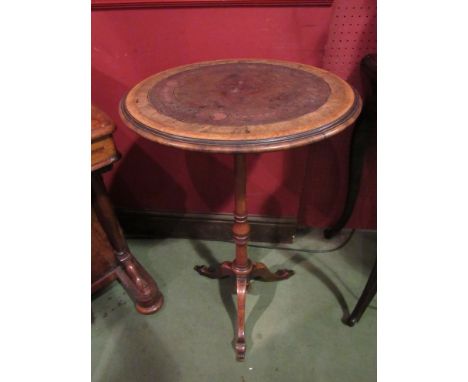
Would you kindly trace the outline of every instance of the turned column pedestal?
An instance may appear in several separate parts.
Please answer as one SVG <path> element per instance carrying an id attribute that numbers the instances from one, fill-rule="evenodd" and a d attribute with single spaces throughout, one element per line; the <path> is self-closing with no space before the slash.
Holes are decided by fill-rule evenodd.
<path id="1" fill-rule="evenodd" d="M 253 278 L 264 281 L 274 281 L 285 280 L 293 275 L 295 271 L 283 269 L 272 273 L 265 264 L 253 262 L 248 258 L 247 245 L 250 229 L 247 216 L 246 199 L 246 159 L 244 154 L 235 154 L 235 200 L 234 223 L 232 230 L 234 242 L 236 247 L 235 258 L 232 262 L 224 262 L 216 267 L 198 266 L 194 268 L 199 274 L 211 278 L 223 278 L 231 276 L 236 277 L 237 307 L 237 331 L 235 345 L 237 358 L 240 360 L 244 359 L 246 350 L 245 337 L 245 312 L 246 294 L 250 279 Z"/>

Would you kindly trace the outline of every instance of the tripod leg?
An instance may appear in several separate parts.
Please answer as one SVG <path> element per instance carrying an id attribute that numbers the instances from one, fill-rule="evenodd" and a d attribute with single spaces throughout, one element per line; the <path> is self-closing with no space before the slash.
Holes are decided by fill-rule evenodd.
<path id="1" fill-rule="evenodd" d="M 360 320 L 363 314 L 372 300 L 376 294 L 377 290 L 377 263 L 375 263 L 365 287 L 353 311 L 346 321 L 347 325 L 352 327 Z"/>
<path id="2" fill-rule="evenodd" d="M 255 263 L 253 267 L 253 272 L 252 270 L 251 278 L 255 278 L 255 279 L 268 282 L 285 280 L 293 276 L 295 272 L 293 270 L 283 269 L 278 270 L 274 273 L 270 271 L 266 265 L 262 263 Z"/>
<path id="3" fill-rule="evenodd" d="M 228 277 L 234 275 L 231 266 L 232 263 L 226 261 L 216 266 L 212 266 L 198 265 L 194 267 L 194 270 L 198 272 L 201 275 L 209 278 L 216 279 L 220 279 Z"/>

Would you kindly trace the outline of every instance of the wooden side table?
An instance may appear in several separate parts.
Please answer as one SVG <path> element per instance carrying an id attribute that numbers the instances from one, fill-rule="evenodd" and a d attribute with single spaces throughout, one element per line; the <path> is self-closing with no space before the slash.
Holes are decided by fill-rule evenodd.
<path id="1" fill-rule="evenodd" d="M 162 307 L 163 297 L 154 280 L 138 262 L 131 253 L 126 242 L 101 178 L 101 173 L 109 169 L 120 156 L 117 152 L 112 139 L 112 134 L 115 128 L 113 123 L 108 116 L 96 107 L 92 105 L 91 134 L 92 141 L 91 150 L 92 192 L 92 293 L 96 292 L 111 281 L 117 278 L 134 301 L 137 311 L 143 314 L 149 314 L 154 313 Z"/>
<path id="2" fill-rule="evenodd" d="M 235 204 L 233 234 L 236 249 L 235 258 L 232 262 L 224 262 L 216 267 L 196 266 L 195 270 L 202 275 L 212 278 L 235 277 L 237 289 L 237 331 L 235 345 L 238 360 L 244 359 L 246 350 L 245 337 L 245 305 L 247 288 L 251 277 L 267 281 L 284 280 L 293 275 L 292 271 L 283 269 L 272 273 L 264 264 L 252 262 L 248 257 L 247 244 L 249 233 L 246 203 L 246 165 L 245 154 L 287 149 L 304 145 L 321 140 L 338 133 L 355 121 L 361 110 L 361 100 L 357 93 L 343 80 L 324 70 L 302 64 L 270 60 L 239 59 L 203 62 L 167 70 L 143 80 L 125 95 L 120 106 L 121 117 L 129 127 L 142 136 L 152 141 L 186 150 L 234 154 L 235 182 Z"/>

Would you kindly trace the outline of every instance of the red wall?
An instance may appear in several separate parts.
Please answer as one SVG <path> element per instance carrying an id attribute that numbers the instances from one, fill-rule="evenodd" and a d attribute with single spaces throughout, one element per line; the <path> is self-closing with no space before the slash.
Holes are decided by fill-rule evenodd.
<path id="1" fill-rule="evenodd" d="M 283 59 L 322 66 L 325 46 L 332 14 L 331 7 L 246 7 L 242 8 L 188 8 L 92 11 L 92 100 L 116 121 L 115 141 L 123 157 L 105 179 L 116 207 L 177 212 L 231 212 L 233 207 L 232 157 L 226 155 L 216 155 L 183 151 L 146 141 L 125 127 L 118 115 L 118 103 L 123 94 L 140 80 L 154 73 L 171 67 L 203 60 L 246 57 Z M 302 222 L 312 226 L 328 226 L 341 210 L 347 182 L 347 147 L 349 131 L 340 136 L 308 147 L 281 152 L 248 156 L 248 207 L 251 214 L 274 216 L 298 216 Z M 351 224 L 357 228 L 375 228 L 375 209 L 365 208 L 354 214 Z"/>
<path id="2" fill-rule="evenodd" d="M 360 91 L 361 87 L 359 64 L 363 56 L 377 51 L 377 42 L 376 23 L 377 5 L 375 0 L 334 0 L 333 11 L 329 27 L 327 41 L 324 48 L 323 61 L 322 66 L 348 81 Z M 341 212 L 347 189 L 348 152 L 351 129 L 329 140 L 310 147 L 308 176 L 304 184 L 300 220 L 307 225 L 322 227 L 327 226 L 338 218 Z M 376 136 L 374 135 L 366 153 L 363 168 L 361 186 L 352 217 L 348 223 L 348 227 L 365 228 L 376 228 Z"/>

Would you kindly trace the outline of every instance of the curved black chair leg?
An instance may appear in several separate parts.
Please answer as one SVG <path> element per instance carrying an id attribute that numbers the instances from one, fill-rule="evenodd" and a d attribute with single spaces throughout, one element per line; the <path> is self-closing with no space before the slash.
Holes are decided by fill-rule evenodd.
<path id="1" fill-rule="evenodd" d="M 350 315 L 346 321 L 347 325 L 352 327 L 360 320 L 363 314 L 376 294 L 377 290 L 377 261 L 372 270 L 368 280 L 364 289 L 353 311 Z"/>
<path id="2" fill-rule="evenodd" d="M 365 111 L 361 115 L 358 119 L 354 127 L 351 143 L 349 159 L 348 191 L 344 208 L 340 217 L 334 225 L 324 231 L 324 237 L 329 239 L 338 234 L 348 221 L 352 214 L 359 190 L 365 151 L 368 143 L 369 131 L 371 127 Z"/>
<path id="3" fill-rule="evenodd" d="M 353 133 L 349 155 L 349 164 L 348 193 L 343 211 L 337 222 L 330 228 L 324 231 L 325 238 L 329 239 L 338 233 L 345 225 L 351 216 L 357 197 L 360 185 L 364 155 L 371 133 L 375 131 L 377 124 L 377 57 L 374 53 L 366 56 L 361 60 L 360 67 L 366 96 L 364 106 L 362 112 L 355 125 Z"/>

